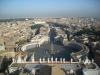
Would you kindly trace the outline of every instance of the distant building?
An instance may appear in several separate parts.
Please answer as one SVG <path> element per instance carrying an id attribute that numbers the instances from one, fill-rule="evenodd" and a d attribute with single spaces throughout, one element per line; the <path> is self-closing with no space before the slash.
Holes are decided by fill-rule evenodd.
<path id="1" fill-rule="evenodd" d="M 63 44 L 64 44 L 68 41 L 67 34 L 64 32 L 66 31 L 64 31 L 59 28 L 55 28 L 56 38 L 55 36 L 55 41 L 58 41 L 62 43 Z"/>
<path id="2" fill-rule="evenodd" d="M 88 37 L 78 36 L 80 37 L 74 37 L 74 41 L 75 39 L 77 43 L 78 42 L 84 44 L 88 43 L 89 41 Z"/>
<path id="3" fill-rule="evenodd" d="M 3 39 L 0 39 L 0 51 L 5 51 L 5 47 Z"/>
<path id="4" fill-rule="evenodd" d="M 14 41 L 6 41 L 5 44 L 6 49 L 14 49 L 16 46 Z"/>
<path id="5" fill-rule="evenodd" d="M 40 21 L 37 21 L 33 23 L 36 24 L 42 24 L 47 23 L 45 21 L 41 22 Z"/>

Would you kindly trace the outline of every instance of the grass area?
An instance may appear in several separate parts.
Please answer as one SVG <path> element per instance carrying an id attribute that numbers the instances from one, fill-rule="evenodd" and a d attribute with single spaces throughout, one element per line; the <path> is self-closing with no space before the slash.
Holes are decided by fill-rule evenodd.
<path id="1" fill-rule="evenodd" d="M 77 35 L 78 36 L 82 36 L 84 33 L 84 35 L 88 34 L 86 35 L 91 35 L 95 37 L 91 37 L 90 40 L 91 41 L 100 41 L 100 29 L 96 30 L 98 29 L 93 28 L 89 29 L 90 28 L 82 28 L 84 29 L 80 31 L 75 34 L 74 36 Z"/>
<path id="2" fill-rule="evenodd" d="M 80 35 L 85 34 L 98 36 L 100 35 L 100 30 L 96 30 L 95 28 L 88 29 L 90 28 L 82 28 L 84 29 L 80 31 L 75 34 L 76 35 Z"/>
<path id="3" fill-rule="evenodd" d="M 44 25 L 38 24 L 34 24 L 36 25 L 30 26 L 32 30 L 33 29 L 34 29 L 42 27 Z"/>
<path id="4" fill-rule="evenodd" d="M 27 42 L 25 41 L 27 40 L 19 40 L 18 44 L 21 45 Z"/>

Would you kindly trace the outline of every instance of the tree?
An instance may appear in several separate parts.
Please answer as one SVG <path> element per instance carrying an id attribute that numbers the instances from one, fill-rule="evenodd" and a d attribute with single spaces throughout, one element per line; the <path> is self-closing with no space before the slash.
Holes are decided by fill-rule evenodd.
<path id="1" fill-rule="evenodd" d="M 19 40 L 18 44 L 21 45 L 27 42 L 25 41 L 27 40 Z"/>

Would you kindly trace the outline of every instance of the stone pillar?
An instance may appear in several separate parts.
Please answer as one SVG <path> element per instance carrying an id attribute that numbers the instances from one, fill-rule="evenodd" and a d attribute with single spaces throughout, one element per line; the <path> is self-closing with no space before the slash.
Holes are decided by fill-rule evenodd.
<path id="1" fill-rule="evenodd" d="M 71 62 L 72 64 L 73 60 L 71 57 Z"/>
<path id="2" fill-rule="evenodd" d="M 43 64 L 45 62 L 45 58 L 43 58 Z"/>
<path id="3" fill-rule="evenodd" d="M 34 62 L 34 52 L 33 55 L 31 57 L 31 61 Z"/>
<path id="4" fill-rule="evenodd" d="M 11 59 L 13 60 L 13 63 L 15 63 L 15 59 Z"/>
<path id="5" fill-rule="evenodd" d="M 24 62 L 26 62 L 26 57 L 25 55 Z"/>
<path id="6" fill-rule="evenodd" d="M 26 59 L 24 61 L 26 64 Z"/>
<path id="7" fill-rule="evenodd" d="M 92 63 L 94 63 L 94 59 L 92 59 Z"/>
<path id="8" fill-rule="evenodd" d="M 15 63 L 17 63 L 17 59 L 15 59 Z"/>
<path id="9" fill-rule="evenodd" d="M 22 61 L 21 56 L 20 54 L 17 60 L 17 63 L 21 63 Z"/>
<path id="10" fill-rule="evenodd" d="M 48 41 L 49 43 L 50 39 L 48 36 Z"/>
<path id="11" fill-rule="evenodd" d="M 35 45 L 38 47 L 38 44 Z"/>
<path id="12" fill-rule="evenodd" d="M 38 47 L 40 47 L 40 43 L 38 43 Z"/>
<path id="13" fill-rule="evenodd" d="M 40 64 L 41 62 L 41 57 L 39 60 Z"/>
<path id="14" fill-rule="evenodd" d="M 57 58 L 55 58 L 55 62 L 57 63 Z"/>
<path id="15" fill-rule="evenodd" d="M 65 58 L 63 58 L 63 63 L 65 63 Z"/>
<path id="16" fill-rule="evenodd" d="M 62 58 L 60 58 L 60 62 L 62 63 Z"/>
<path id="17" fill-rule="evenodd" d="M 81 58 L 79 58 L 79 64 L 81 62 Z"/>
<path id="18" fill-rule="evenodd" d="M 48 64 L 49 62 L 49 57 L 47 60 Z"/>
<path id="19" fill-rule="evenodd" d="M 52 56 L 51 61 L 53 64 L 53 58 Z"/>
<path id="20" fill-rule="evenodd" d="M 32 60 L 33 64 L 34 62 L 34 57 Z"/>

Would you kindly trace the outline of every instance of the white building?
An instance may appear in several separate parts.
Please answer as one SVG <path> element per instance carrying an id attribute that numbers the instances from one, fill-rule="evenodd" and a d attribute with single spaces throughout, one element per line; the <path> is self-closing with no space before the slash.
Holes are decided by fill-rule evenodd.
<path id="1" fill-rule="evenodd" d="M 5 51 L 5 47 L 4 42 L 1 38 L 0 40 L 0 51 Z"/>
<path id="2" fill-rule="evenodd" d="M 42 24 L 47 23 L 45 21 L 41 22 L 42 21 L 37 21 L 33 23 L 36 24 Z"/>
<path id="3" fill-rule="evenodd" d="M 86 60 L 82 62 L 85 64 L 82 64 L 83 68 L 82 66 L 83 69 L 82 70 L 84 75 L 100 75 L 100 69 L 96 63 L 94 63 L 94 60 L 90 61 L 86 56 Z"/>

